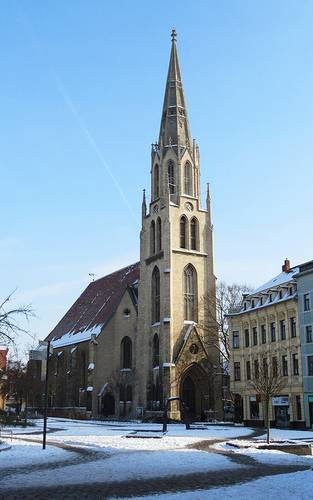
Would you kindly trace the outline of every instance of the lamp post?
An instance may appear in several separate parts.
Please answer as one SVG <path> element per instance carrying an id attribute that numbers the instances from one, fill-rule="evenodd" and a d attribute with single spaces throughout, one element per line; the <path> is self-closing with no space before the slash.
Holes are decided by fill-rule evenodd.
<path id="1" fill-rule="evenodd" d="M 43 436 L 43 449 L 46 449 L 46 443 L 47 423 L 47 419 L 48 399 L 48 390 L 49 370 L 50 349 L 50 340 L 48 340 L 47 343 L 46 367 L 45 384 L 45 388 L 44 409 L 44 415 Z"/>

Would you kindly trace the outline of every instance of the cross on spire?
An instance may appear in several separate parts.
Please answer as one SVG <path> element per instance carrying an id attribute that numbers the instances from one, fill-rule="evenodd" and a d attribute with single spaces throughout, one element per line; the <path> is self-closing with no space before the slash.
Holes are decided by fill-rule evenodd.
<path id="1" fill-rule="evenodd" d="M 173 28 L 171 34 L 171 36 L 172 42 L 176 42 L 177 38 L 177 33 L 175 29 L 176 28 Z"/>

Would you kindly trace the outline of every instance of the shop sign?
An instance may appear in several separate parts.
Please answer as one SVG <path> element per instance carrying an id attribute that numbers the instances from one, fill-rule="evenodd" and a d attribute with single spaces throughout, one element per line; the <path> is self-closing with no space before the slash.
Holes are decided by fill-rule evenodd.
<path id="1" fill-rule="evenodd" d="M 289 397 L 287 396 L 281 396 L 277 397 L 273 397 L 272 400 L 272 405 L 275 406 L 289 406 Z"/>

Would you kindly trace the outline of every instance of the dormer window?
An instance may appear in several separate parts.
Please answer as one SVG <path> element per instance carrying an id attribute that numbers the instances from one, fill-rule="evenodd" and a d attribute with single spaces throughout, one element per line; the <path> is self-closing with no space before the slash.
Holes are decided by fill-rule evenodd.
<path id="1" fill-rule="evenodd" d="M 272 295 L 270 292 L 269 297 L 269 302 L 272 302 Z"/>
<path id="2" fill-rule="evenodd" d="M 251 302 L 251 308 L 254 308 L 255 306 L 255 302 L 253 299 Z"/>
<path id="3" fill-rule="evenodd" d="M 260 297 L 260 305 L 263 305 L 263 297 Z"/>
<path id="4" fill-rule="evenodd" d="M 280 289 L 279 294 L 279 299 L 282 299 L 282 292 Z"/>

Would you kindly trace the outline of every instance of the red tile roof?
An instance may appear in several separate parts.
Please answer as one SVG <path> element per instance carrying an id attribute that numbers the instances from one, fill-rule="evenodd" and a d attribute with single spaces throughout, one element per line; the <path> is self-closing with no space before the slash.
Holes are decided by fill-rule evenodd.
<path id="1" fill-rule="evenodd" d="M 76 334 L 106 324 L 116 309 L 126 289 L 129 288 L 135 305 L 137 305 L 136 283 L 139 279 L 139 262 L 133 264 L 95 281 L 91 282 L 65 315 L 47 337 L 46 340 L 59 339 L 64 335 L 70 333 L 73 335 L 72 340 L 74 340 Z"/>

